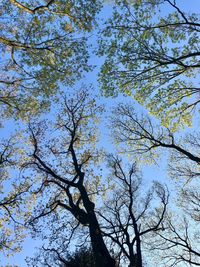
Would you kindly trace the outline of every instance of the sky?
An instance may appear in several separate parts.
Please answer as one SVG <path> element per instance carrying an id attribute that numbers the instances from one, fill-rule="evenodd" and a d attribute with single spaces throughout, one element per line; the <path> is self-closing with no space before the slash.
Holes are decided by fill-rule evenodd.
<path id="1" fill-rule="evenodd" d="M 21 252 L 8 259 L 4 257 L 0 257 L 0 266 L 4 267 L 6 264 L 15 265 L 22 267 L 26 267 L 25 258 L 27 256 L 31 256 L 34 251 L 34 247 L 39 245 L 40 241 L 29 238 L 27 238 L 23 244 L 23 248 Z M 144 182 L 149 186 L 152 180 L 157 179 L 167 182 L 166 163 L 166 158 L 163 158 L 159 166 L 150 166 L 146 165 L 142 168 L 144 176 Z M 88 84 L 92 84 L 94 87 L 96 92 L 99 92 L 99 86 L 97 81 L 97 77 L 98 71 L 103 61 L 103 58 L 99 58 L 95 55 L 91 55 L 91 63 L 97 65 L 96 69 L 92 72 L 85 75 L 85 78 L 84 78 L 76 84 L 78 87 L 81 83 Z M 135 105 L 137 110 L 140 111 L 144 109 L 132 100 L 120 94 L 117 98 L 101 98 L 101 102 L 105 105 L 107 112 L 105 113 L 109 114 L 114 105 L 120 102 L 133 101 L 134 105 Z M 100 126 L 101 137 L 100 142 L 100 146 L 104 146 L 108 151 L 113 150 L 113 146 L 111 143 L 111 139 L 109 136 L 109 127 L 108 123 L 107 118 L 103 122 Z M 177 0 L 177 4 L 184 10 L 188 12 L 196 12 L 200 11 L 200 0 Z M 1 130 L 1 136 L 5 137 L 11 132 L 10 129 L 15 127 L 11 119 L 4 126 Z M 103 9 L 100 15 L 100 18 L 105 18 L 110 16 L 111 10 L 109 2 Z M 94 45 L 97 41 L 95 33 L 90 40 Z M 166 14 L 169 10 L 165 10 Z"/>

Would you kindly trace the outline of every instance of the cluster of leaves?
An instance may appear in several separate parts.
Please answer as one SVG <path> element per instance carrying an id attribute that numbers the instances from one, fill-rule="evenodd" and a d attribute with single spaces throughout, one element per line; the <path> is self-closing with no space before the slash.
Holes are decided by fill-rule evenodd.
<path id="1" fill-rule="evenodd" d="M 46 1 L 45 6 L 43 1 L 21 1 L 9 0 L 11 1 L 1 1 L 0 7 L 1 9 L 0 23 L 1 21 L 0 51 L 3 57 L 1 63 L 0 86 L 0 99 L 2 110 L 8 115 L 15 113 L 22 118 L 30 114 L 37 114 L 42 108 L 46 110 L 48 103 L 48 97 L 55 93 L 60 84 L 70 85 L 82 76 L 83 72 L 92 70 L 88 63 L 87 38 L 87 33 L 92 30 L 95 25 L 95 15 L 99 10 L 101 4 L 97 1 L 58 1 L 56 0 Z"/>
<path id="2" fill-rule="evenodd" d="M 29 186 L 26 182 L 21 183 L 12 178 L 10 169 L 14 168 L 15 163 L 14 160 L 14 155 L 16 151 L 14 151 L 14 144 L 12 140 L 5 141 L 0 144 L 0 195 L 1 193 L 0 203 L 0 251 L 9 256 L 16 252 L 19 252 L 21 249 L 22 240 L 24 240 L 25 234 L 23 223 L 25 214 L 27 214 L 30 203 L 26 203 L 26 199 L 25 196 Z"/>
<path id="3" fill-rule="evenodd" d="M 184 125 L 191 126 L 192 122 L 191 117 L 191 113 L 199 102 L 199 97 L 198 71 L 200 66 L 199 61 L 200 52 L 199 49 L 199 34 L 200 26 L 198 14 L 187 14 L 180 9 L 175 1 L 168 0 L 138 1 L 116 1 L 116 5 L 112 17 L 108 20 L 106 28 L 103 33 L 104 38 L 100 38 L 100 49 L 99 54 L 107 57 L 101 71 L 100 80 L 105 95 L 110 96 L 116 95 L 119 92 L 133 96 L 137 101 L 148 109 L 152 115 L 160 118 L 164 126 L 178 128 Z M 165 16 L 164 9 L 169 10 Z"/>
<path id="4" fill-rule="evenodd" d="M 58 250 L 52 249 L 47 249 L 43 248 L 43 253 L 40 252 L 38 256 L 33 259 L 30 259 L 29 263 L 28 264 L 33 267 L 39 265 L 37 265 L 39 258 L 43 257 L 43 260 L 40 260 L 41 264 L 43 264 L 43 266 L 53 266 L 74 267 L 95 267 L 94 257 L 91 248 L 83 247 L 78 250 L 77 249 L 74 253 L 68 254 L 65 250 L 64 255 L 64 256 L 60 254 Z M 55 264 L 55 265 L 52 264 L 56 263 Z"/>

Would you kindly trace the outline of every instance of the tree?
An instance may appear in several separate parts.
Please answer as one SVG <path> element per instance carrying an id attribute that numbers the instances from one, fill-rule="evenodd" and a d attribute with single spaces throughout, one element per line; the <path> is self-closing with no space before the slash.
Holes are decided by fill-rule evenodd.
<path id="1" fill-rule="evenodd" d="M 199 103 L 199 99 L 198 70 L 200 66 L 199 61 L 200 52 L 198 47 L 200 26 L 199 14 L 188 14 L 179 7 L 178 1 L 172 0 L 132 1 L 123 1 L 116 1 L 116 5 L 112 17 L 107 21 L 107 26 L 103 32 L 105 36 L 100 38 L 100 45 L 99 54 L 107 57 L 101 71 L 100 79 L 105 95 L 115 95 L 119 92 L 133 96 L 137 101 L 148 109 L 152 115 L 161 119 L 163 125 L 177 129 L 184 125 L 192 125 L 191 114 Z"/>
<path id="2" fill-rule="evenodd" d="M 100 109 L 93 100 L 88 99 L 88 94 L 84 91 L 78 91 L 75 98 L 67 99 L 65 96 L 63 107 L 59 113 L 55 127 L 57 130 L 56 137 L 45 144 L 45 129 L 47 125 L 41 124 L 39 126 L 30 124 L 29 129 L 31 134 L 30 139 L 33 147 L 29 161 L 24 162 L 23 167 L 27 167 L 34 172 L 32 176 L 39 177 L 39 181 L 36 184 L 31 181 L 32 186 L 31 193 L 36 195 L 41 201 L 31 218 L 29 223 L 34 223 L 49 215 L 58 213 L 58 217 L 64 214 L 65 216 L 69 213 L 81 224 L 87 227 L 91 241 L 91 245 L 93 250 L 95 261 L 97 267 L 115 266 L 115 261 L 111 256 L 104 242 L 95 210 L 95 204 L 92 200 L 93 190 L 98 191 L 98 176 L 95 183 L 95 177 L 92 179 L 93 174 L 87 171 L 90 162 L 95 160 L 99 156 L 92 152 L 92 141 L 95 136 L 95 125 L 92 125 Z"/>
<path id="3" fill-rule="evenodd" d="M 182 135 L 182 139 L 172 132 L 167 128 L 160 126 L 151 118 L 145 114 L 141 115 L 137 113 L 132 105 L 121 105 L 116 108 L 112 121 L 112 128 L 118 144 L 121 144 L 121 148 L 133 156 L 137 153 L 139 161 L 144 158 L 150 162 L 157 162 L 157 158 L 161 156 L 161 154 L 167 150 L 171 152 L 169 167 L 170 172 L 178 185 L 175 197 L 180 198 L 179 203 L 175 203 L 168 212 L 163 223 L 163 231 L 154 232 L 155 236 L 150 237 L 148 241 L 152 246 L 152 249 L 158 251 L 159 259 L 161 266 L 186 266 L 199 266 L 199 252 L 198 248 L 199 232 L 198 226 L 199 216 L 199 192 L 198 188 L 199 168 L 199 141 L 198 134 L 195 133 Z M 166 152 L 165 159 L 166 161 Z"/>
<path id="4" fill-rule="evenodd" d="M 165 220 L 165 216 L 169 199 L 169 194 L 167 189 L 160 184 L 155 182 L 151 189 L 145 193 L 142 184 L 141 175 L 138 170 L 135 163 L 128 167 L 129 169 L 124 168 L 122 162 L 119 158 L 109 155 L 109 164 L 112 171 L 111 176 L 112 177 L 111 182 L 114 188 L 112 189 L 111 196 L 105 203 L 103 208 L 99 212 L 100 216 L 103 220 L 101 224 L 101 228 L 105 237 L 107 237 L 112 244 L 108 244 L 113 247 L 114 255 L 118 255 L 118 260 L 121 265 L 119 266 L 141 267 L 145 265 L 144 254 L 144 248 L 148 249 L 145 245 L 148 241 L 149 237 L 156 232 L 161 232 L 164 230 L 163 225 Z"/>
<path id="5" fill-rule="evenodd" d="M 51 102 L 56 102 L 56 94 L 61 83 L 69 86 L 82 76 L 83 72 L 91 70 L 91 66 L 88 64 L 87 35 L 95 25 L 95 16 L 100 8 L 100 3 L 96 1 L 57 1 L 53 0 L 47 1 L 29 1 L 3 0 L 0 4 L 0 27 L 1 31 L 0 38 L 0 52 L 2 56 L 0 76 L 0 105 L 1 121 L 10 116 L 13 118 L 26 120 L 34 115 L 37 115 L 48 108 Z M 1 175 L 1 220 L 5 227 L 1 226 L 2 232 L 2 247 L 10 247 L 12 234 L 8 237 L 12 227 L 7 227 L 7 224 L 11 224 L 15 219 L 14 213 L 20 215 L 19 211 L 23 204 L 25 189 L 15 181 L 11 191 L 6 197 L 6 192 L 3 187 L 3 183 L 9 184 L 14 180 L 12 176 L 15 171 L 15 164 L 8 164 L 11 170 L 10 175 Z M 6 152 L 12 150 L 16 158 L 18 151 L 14 150 L 11 141 L 7 143 L 12 147 L 3 148 L 2 156 L 5 156 Z M 19 243 L 15 236 L 16 244 Z M 1 164 L 2 170 L 5 167 Z"/>
<path id="6" fill-rule="evenodd" d="M 70 85 L 82 76 L 82 73 L 91 69 L 88 63 L 87 38 L 86 34 L 95 26 L 95 15 L 99 11 L 100 5 L 97 1 L 59 1 L 52 0 L 48 1 L 29 1 L 3 0 L 0 4 L 0 27 L 1 31 L 0 38 L 0 51 L 2 56 L 0 78 L 0 93 L 1 119 L 3 120 L 8 116 L 15 119 L 19 118 L 25 120 L 31 116 L 36 115 L 47 109 L 52 101 L 57 101 L 52 96 L 56 94 L 60 83 Z M 7 221 L 11 220 L 14 209 L 18 210 L 17 204 L 22 203 L 23 198 L 20 192 L 23 191 L 16 182 L 14 192 L 6 197 L 6 193 L 2 188 L 1 220 Z M 1 183 L 8 183 L 14 178 L 10 176 L 5 175 L 1 177 Z M 3 157 L 7 151 L 13 150 L 13 145 L 9 142 L 10 147 L 3 151 Z M 9 167 L 14 170 L 14 165 L 10 165 Z M 17 155 L 17 151 L 13 151 Z"/>
<path id="7" fill-rule="evenodd" d="M 50 0 L 44 4 L 44 1 L 21 1 L 12 0 L 8 1 L 1 1 L 1 25 L 0 48 L 3 58 L 1 63 L 0 90 L 0 100 L 2 109 L 7 115 L 14 114 L 23 118 L 31 114 L 38 113 L 42 107 L 45 108 L 49 103 L 48 97 L 55 94 L 60 84 L 70 85 L 82 76 L 82 72 L 91 70 L 91 65 L 89 67 L 86 34 L 95 26 L 95 14 L 99 11 L 100 5 L 98 1 L 69 1 L 71 2 Z"/>
<path id="8" fill-rule="evenodd" d="M 30 262 L 36 266 L 48 265 L 51 261 L 57 264 L 61 261 L 66 259 L 66 253 L 70 248 L 70 244 L 84 243 L 90 241 L 95 261 L 95 266 L 116 266 L 116 264 L 127 264 L 131 267 L 142 267 L 142 252 L 147 236 L 156 231 L 162 231 L 169 196 L 167 190 L 158 183 L 154 183 L 154 188 L 140 198 L 141 179 L 134 163 L 127 171 L 123 166 L 120 159 L 111 155 L 107 156 L 112 173 L 110 178 L 111 182 L 109 185 L 105 181 L 106 176 L 101 178 L 97 170 L 99 166 L 99 160 L 102 159 L 101 153 L 95 150 L 96 134 L 96 120 L 100 115 L 101 109 L 85 90 L 79 90 L 72 98 L 64 96 L 62 106 L 50 128 L 50 122 L 33 122 L 29 124 L 28 137 L 31 148 L 25 148 L 27 155 L 21 164 L 26 182 L 30 185 L 30 194 L 35 195 L 37 202 L 30 217 L 27 222 L 36 233 L 42 234 L 42 238 L 47 239 L 48 245 L 43 250 L 41 257 L 37 257 Z M 109 198 L 103 205 L 103 195 L 107 190 Z"/>

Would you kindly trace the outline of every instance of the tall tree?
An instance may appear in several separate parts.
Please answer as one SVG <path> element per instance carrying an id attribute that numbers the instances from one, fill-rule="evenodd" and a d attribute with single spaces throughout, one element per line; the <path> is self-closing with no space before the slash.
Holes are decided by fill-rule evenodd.
<path id="1" fill-rule="evenodd" d="M 70 85 L 82 76 L 83 72 L 91 70 L 91 66 L 88 63 L 87 36 L 96 24 L 95 17 L 100 8 L 100 3 L 97 1 L 59 1 L 55 0 L 45 1 L 31 1 L 3 0 L 0 4 L 0 51 L 1 55 L 0 74 L 0 112 L 2 121 L 7 117 L 26 119 L 33 115 L 36 115 L 47 108 L 51 101 L 57 101 L 51 97 L 56 94 L 58 89 L 61 84 Z M 25 183 L 23 187 L 17 179 L 13 182 L 15 174 L 15 164 L 11 163 L 10 154 L 12 154 L 12 158 L 18 158 L 18 151 L 14 149 L 11 141 L 6 143 L 1 139 L 0 149 L 2 146 L 2 151 L 0 163 L 1 171 L 1 178 L 0 182 L 1 190 L 0 204 L 1 216 L 1 249 L 8 248 L 12 250 L 19 248 L 18 235 L 22 226 L 16 218 L 21 216 L 21 210 L 28 212 L 25 207 L 30 202 L 24 196 L 29 185 Z M 10 173 L 7 175 L 5 168 L 10 168 Z M 16 229 L 12 229 L 12 223 Z M 28 203 L 24 203 L 25 198 Z M 7 135 L 10 135 L 9 129 Z M 16 241 L 15 245 L 12 240 Z"/>
<path id="2" fill-rule="evenodd" d="M 167 189 L 160 184 L 155 182 L 151 189 L 144 192 L 145 190 L 142 186 L 142 181 L 141 176 L 135 162 L 128 169 L 124 167 L 123 161 L 116 157 L 110 155 L 108 160 L 111 170 L 111 177 L 110 179 L 113 186 L 112 192 L 110 192 L 111 195 L 105 203 L 103 208 L 99 212 L 100 216 L 103 220 L 101 224 L 101 228 L 104 234 L 109 240 L 113 248 L 114 254 L 118 256 L 118 260 L 120 266 L 139 267 L 145 266 L 145 255 L 144 251 L 149 249 L 145 246 L 151 235 L 157 232 L 162 232 L 169 199 L 169 194 Z M 151 258 L 153 256 L 149 253 Z"/>
<path id="3" fill-rule="evenodd" d="M 92 138 L 95 138 L 95 120 L 97 115 L 101 110 L 85 91 L 78 91 L 74 98 L 64 98 L 64 104 L 57 117 L 57 121 L 54 126 L 53 133 L 56 129 L 56 136 L 50 140 L 45 138 L 45 129 L 47 126 L 44 122 L 39 125 L 35 124 L 30 124 L 29 129 L 31 135 L 30 140 L 33 146 L 29 161 L 24 162 L 23 167 L 27 167 L 34 172 L 32 176 L 40 179 L 36 184 L 32 182 L 32 194 L 35 194 L 40 202 L 30 220 L 32 224 L 52 214 L 58 213 L 58 217 L 69 213 L 82 225 L 87 227 L 91 241 L 91 245 L 94 253 L 95 261 L 97 267 L 110 267 L 115 266 L 115 261 L 111 256 L 105 244 L 95 210 L 95 204 L 92 200 L 93 191 L 98 191 L 98 178 L 93 177 L 94 174 L 89 170 L 91 162 L 98 159 L 98 155 L 95 155 Z M 47 135 L 51 132 L 46 132 Z"/>
<path id="4" fill-rule="evenodd" d="M 172 126 L 176 129 L 184 124 L 191 125 L 191 112 L 199 105 L 199 96 L 198 71 L 200 66 L 199 61 L 200 54 L 199 47 L 199 39 L 200 21 L 199 14 L 191 13 L 186 13 L 179 5 L 179 1 L 171 0 L 131 1 L 122 0 L 117 2 L 112 17 L 108 20 L 106 28 L 104 31 L 104 37 L 100 39 L 100 47 L 99 54 L 107 56 L 101 71 L 100 78 L 105 95 L 114 95 L 120 92 L 133 96 L 141 104 L 148 108 L 152 115 L 160 118 L 165 126 Z"/>
<path id="5" fill-rule="evenodd" d="M 166 151 L 170 152 L 169 171 L 178 184 L 176 194 L 173 196 L 180 201 L 175 200 L 171 210 L 166 217 L 163 223 L 163 232 L 155 232 L 153 239 L 149 238 L 147 242 L 151 243 L 153 250 L 158 250 L 160 266 L 191 266 L 199 266 L 199 250 L 197 245 L 199 238 L 199 192 L 198 188 L 199 168 L 199 141 L 198 134 L 193 133 L 187 134 L 181 136 L 170 131 L 170 129 L 159 125 L 154 119 L 145 114 L 138 114 L 132 105 L 122 104 L 116 108 L 112 122 L 112 127 L 117 143 L 121 144 L 121 148 L 133 157 L 137 154 L 138 159 L 144 158 L 151 162 L 157 161 L 157 158 L 164 152 L 166 161 Z"/>
<path id="6" fill-rule="evenodd" d="M 24 180 L 31 185 L 30 194 L 36 196 L 37 202 L 31 216 L 27 222 L 37 232 L 41 233 L 44 240 L 50 231 L 49 245 L 44 248 L 41 258 L 37 256 L 30 262 L 37 266 L 44 265 L 55 260 L 55 264 L 66 260 L 66 251 L 70 249 L 69 245 L 73 243 L 90 239 L 96 266 L 116 266 L 116 264 L 127 264 L 131 267 L 144 267 L 142 256 L 145 240 L 152 233 L 163 230 L 163 223 L 169 198 L 167 190 L 159 184 L 154 183 L 154 188 L 146 194 L 142 193 L 140 199 L 141 178 L 134 163 L 127 171 L 123 166 L 120 159 L 111 155 L 107 157 L 111 168 L 110 183 L 104 188 L 106 175 L 101 179 L 97 170 L 99 168 L 97 164 L 102 157 L 99 152 L 95 150 L 96 136 L 96 121 L 100 115 L 101 109 L 86 91 L 79 90 L 72 98 L 64 97 L 61 109 L 52 124 L 43 121 L 39 123 L 34 122 L 30 123 L 28 133 L 32 147 L 25 148 L 27 155 L 22 163 Z M 103 194 L 106 190 L 108 194 L 108 201 L 103 202 Z"/>

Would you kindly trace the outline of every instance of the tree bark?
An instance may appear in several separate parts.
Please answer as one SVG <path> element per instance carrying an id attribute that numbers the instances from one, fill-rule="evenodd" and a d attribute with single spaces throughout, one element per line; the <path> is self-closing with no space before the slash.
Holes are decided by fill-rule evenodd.
<path id="1" fill-rule="evenodd" d="M 88 214 L 89 226 L 89 230 L 92 246 L 93 251 L 95 259 L 95 263 L 96 267 L 114 267 L 116 266 L 115 261 L 110 255 L 110 254 L 104 242 L 100 228 L 94 209 L 95 205 L 94 204 L 89 198 L 86 190 L 82 184 L 79 188 L 83 201 L 84 206 Z"/>
<path id="2" fill-rule="evenodd" d="M 111 257 L 107 248 L 105 245 L 100 229 L 96 218 L 96 217 L 95 213 L 92 219 L 91 217 L 91 222 L 89 227 L 91 240 L 93 252 L 94 254 L 96 265 L 96 267 L 115 267 L 115 260 Z"/>

